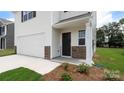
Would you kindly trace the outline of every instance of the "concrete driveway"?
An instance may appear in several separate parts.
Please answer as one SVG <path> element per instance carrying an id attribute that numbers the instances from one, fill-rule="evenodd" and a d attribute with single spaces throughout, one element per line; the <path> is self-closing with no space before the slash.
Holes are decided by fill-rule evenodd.
<path id="1" fill-rule="evenodd" d="M 20 67 L 25 67 L 37 72 L 43 75 L 51 71 L 60 65 L 61 65 L 60 63 L 56 63 L 49 60 L 44 60 L 46 59 L 32 57 L 19 55 L 12 55 L 10 56 L 0 57 L 0 73 L 6 71 Z"/>

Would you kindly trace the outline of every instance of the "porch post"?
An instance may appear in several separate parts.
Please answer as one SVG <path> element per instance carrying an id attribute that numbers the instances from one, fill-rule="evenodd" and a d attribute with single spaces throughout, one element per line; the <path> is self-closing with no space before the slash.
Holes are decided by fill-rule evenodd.
<path id="1" fill-rule="evenodd" d="M 92 57 L 92 31 L 91 24 L 92 26 L 91 21 L 89 21 L 86 25 L 86 62 L 88 65 L 92 65 L 93 64 Z"/>

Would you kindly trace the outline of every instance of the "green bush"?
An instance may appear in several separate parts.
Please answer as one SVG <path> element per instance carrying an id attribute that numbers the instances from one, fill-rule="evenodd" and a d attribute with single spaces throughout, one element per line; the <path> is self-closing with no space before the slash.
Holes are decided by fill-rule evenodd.
<path id="1" fill-rule="evenodd" d="M 77 66 L 77 70 L 78 72 L 88 74 L 89 70 L 89 66 L 85 64 L 81 64 Z"/>
<path id="2" fill-rule="evenodd" d="M 72 80 L 71 76 L 67 73 L 63 73 L 61 76 L 61 80 L 66 81 L 72 81 Z"/>
<path id="3" fill-rule="evenodd" d="M 44 81 L 45 80 L 43 75 L 41 75 L 40 81 Z"/>
<path id="4" fill-rule="evenodd" d="M 109 70 L 105 69 L 104 72 L 104 79 L 107 80 L 113 81 L 116 80 L 120 80 L 120 71 L 118 70 Z"/>
<path id="5" fill-rule="evenodd" d="M 63 63 L 62 65 L 65 71 L 66 70 L 67 71 L 69 64 L 67 63 Z"/>

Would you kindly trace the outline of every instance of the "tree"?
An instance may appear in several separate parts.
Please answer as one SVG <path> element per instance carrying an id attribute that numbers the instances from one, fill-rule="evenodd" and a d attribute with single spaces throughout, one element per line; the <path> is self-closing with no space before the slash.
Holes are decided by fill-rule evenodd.
<path id="1" fill-rule="evenodd" d="M 103 44 L 105 39 L 103 30 L 99 29 L 97 31 L 97 46 L 99 47 L 103 47 Z"/>
<path id="2" fill-rule="evenodd" d="M 112 47 L 116 47 L 117 43 L 116 45 L 117 35 L 118 34 L 120 30 L 120 26 L 119 23 L 115 22 L 111 22 L 113 23 L 109 23 L 108 26 L 108 33 L 109 43 L 108 41 L 109 47 L 114 46 Z"/>
<path id="3" fill-rule="evenodd" d="M 121 18 L 119 22 L 114 22 L 108 23 L 108 24 L 101 27 L 97 30 L 97 46 L 103 47 L 104 45 L 105 43 L 106 45 L 105 38 L 106 37 L 108 37 L 108 43 L 109 47 L 124 47 L 124 18 L 122 18 L 122 20 Z"/>
<path id="4" fill-rule="evenodd" d="M 124 18 L 123 18 L 119 20 L 120 25 L 121 24 L 124 24 Z"/>

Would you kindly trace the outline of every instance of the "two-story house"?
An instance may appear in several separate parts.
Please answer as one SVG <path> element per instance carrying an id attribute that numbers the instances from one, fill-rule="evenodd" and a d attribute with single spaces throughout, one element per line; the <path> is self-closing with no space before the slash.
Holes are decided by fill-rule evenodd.
<path id="1" fill-rule="evenodd" d="M 26 55 L 38 57 L 48 59 L 52 59 L 58 57 L 64 57 L 73 58 L 82 59 L 86 60 L 86 63 L 91 65 L 92 63 L 92 59 L 94 51 L 95 53 L 96 41 L 96 12 L 94 11 L 16 11 L 18 12 L 14 12 L 15 16 L 15 45 L 17 48 L 17 54 L 21 54 Z"/>
<path id="2" fill-rule="evenodd" d="M 0 49 L 5 49 L 14 48 L 14 23 L 11 21 L 1 18 L 0 19 Z"/>

